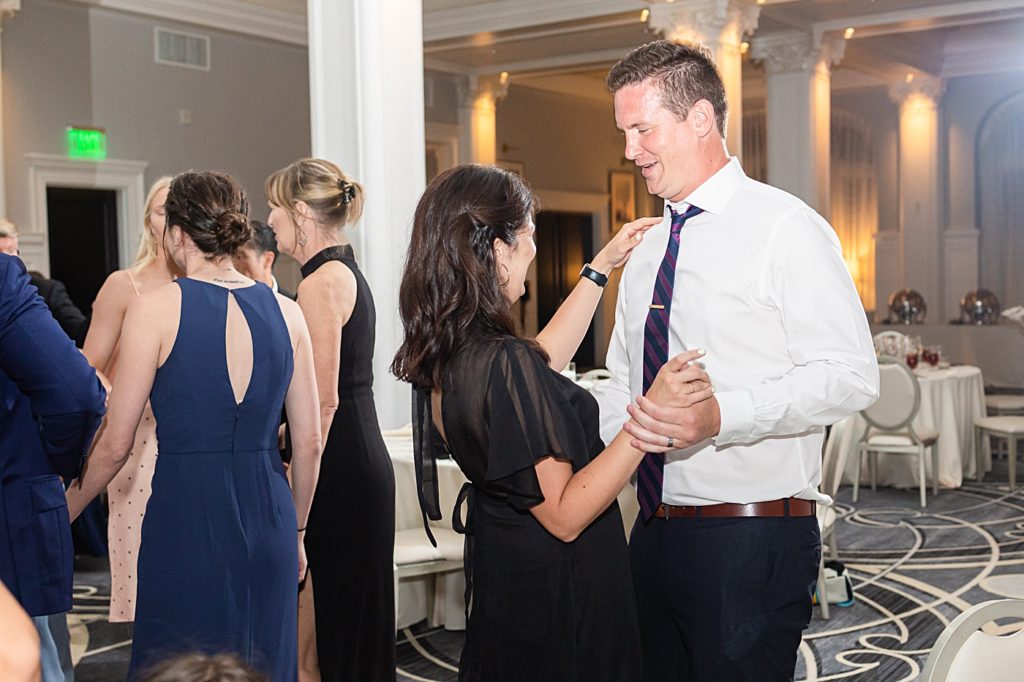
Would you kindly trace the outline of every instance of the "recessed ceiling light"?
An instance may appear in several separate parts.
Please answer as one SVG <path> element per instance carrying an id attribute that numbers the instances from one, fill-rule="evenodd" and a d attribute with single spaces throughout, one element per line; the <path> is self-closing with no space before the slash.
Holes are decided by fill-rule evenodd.
<path id="1" fill-rule="evenodd" d="M 844 38 L 849 39 L 854 35 L 855 31 L 854 27 L 849 27 L 845 29 L 844 34 Z"/>
<path id="2" fill-rule="evenodd" d="M 905 78 L 905 82 L 908 84 L 912 83 L 915 77 L 913 73 L 907 73 Z"/>
<path id="3" fill-rule="evenodd" d="M 507 83 L 509 79 L 509 74 L 507 71 L 503 71 L 500 75 L 500 82 L 502 85 L 507 84 Z"/>
<path id="4" fill-rule="evenodd" d="M 748 51 L 750 46 L 749 42 L 745 41 L 743 41 L 740 45 L 740 50 L 741 54 L 746 54 Z"/>
<path id="5" fill-rule="evenodd" d="M 641 11 L 640 16 L 640 21 L 642 22 L 646 22 L 648 18 L 650 13 L 649 9 L 646 8 Z"/>

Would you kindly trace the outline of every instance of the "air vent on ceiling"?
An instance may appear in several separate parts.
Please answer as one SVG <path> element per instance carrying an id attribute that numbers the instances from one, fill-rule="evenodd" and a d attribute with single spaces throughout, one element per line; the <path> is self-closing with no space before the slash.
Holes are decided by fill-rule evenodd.
<path id="1" fill-rule="evenodd" d="M 158 63 L 202 70 L 209 70 L 210 66 L 209 45 L 209 37 L 204 35 L 190 33 L 159 27 L 155 27 L 155 61 Z"/>

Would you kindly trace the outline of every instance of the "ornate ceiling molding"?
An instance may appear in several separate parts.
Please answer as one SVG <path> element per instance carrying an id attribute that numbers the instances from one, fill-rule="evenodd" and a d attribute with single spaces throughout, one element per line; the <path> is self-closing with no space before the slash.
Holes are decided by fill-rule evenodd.
<path id="1" fill-rule="evenodd" d="M 73 0 L 79 3 L 94 7 L 121 11 L 235 33 L 250 35 L 295 45 L 308 45 L 306 13 L 293 13 L 259 6 L 239 0 Z"/>
<path id="2" fill-rule="evenodd" d="M 468 75 L 461 78 L 456 79 L 456 90 L 459 103 L 463 107 L 470 107 L 477 106 L 481 101 L 495 103 L 506 98 L 508 94 L 508 79 L 495 76 Z"/>
<path id="3" fill-rule="evenodd" d="M 936 104 L 944 89 L 944 80 L 923 73 L 913 74 L 912 80 L 910 77 L 890 86 L 888 91 L 890 98 L 899 104 L 903 105 L 915 100 L 926 100 Z"/>
<path id="4" fill-rule="evenodd" d="M 787 31 L 756 38 L 751 43 L 751 57 L 761 62 L 769 74 L 804 72 L 810 72 L 820 68 L 830 69 L 841 61 L 845 52 L 846 40 L 840 36 L 829 35 L 817 36 L 811 32 L 799 31 Z"/>
<path id="5" fill-rule="evenodd" d="M 662 1 L 650 6 L 649 27 L 672 40 L 680 40 L 708 45 L 721 42 L 738 46 L 745 35 L 752 33 L 757 28 L 761 7 L 738 0 L 691 0 L 684 3 L 666 2 Z"/>

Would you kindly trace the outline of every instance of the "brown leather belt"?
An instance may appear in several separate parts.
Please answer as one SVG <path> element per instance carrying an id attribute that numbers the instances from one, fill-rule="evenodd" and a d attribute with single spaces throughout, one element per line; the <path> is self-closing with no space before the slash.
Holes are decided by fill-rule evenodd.
<path id="1" fill-rule="evenodd" d="M 726 503 L 702 506 L 681 506 L 661 504 L 653 514 L 658 518 L 687 518 L 760 517 L 807 517 L 816 515 L 816 502 L 792 497 L 784 499 L 746 504 Z"/>

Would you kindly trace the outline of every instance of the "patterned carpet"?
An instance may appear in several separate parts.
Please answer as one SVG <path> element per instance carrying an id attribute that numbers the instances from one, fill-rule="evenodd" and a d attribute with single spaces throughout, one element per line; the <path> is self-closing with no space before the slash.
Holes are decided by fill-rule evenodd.
<path id="1" fill-rule="evenodd" d="M 940 491 L 924 511 L 918 507 L 916 491 L 886 489 L 864 490 L 855 510 L 850 500 L 850 488 L 843 488 L 838 500 L 841 516 L 837 529 L 840 557 L 852 575 L 857 599 L 849 608 L 832 607 L 831 620 L 823 620 L 817 607 L 798 656 L 796 680 L 838 680 L 903 681 L 917 678 L 929 649 L 945 625 L 971 604 L 996 598 L 1024 596 L 1024 493 L 1009 494 L 1005 485 L 969 483 L 957 491 Z M 76 575 L 76 606 L 71 618 L 77 682 L 123 680 L 130 650 L 130 626 L 106 623 L 109 583 L 101 564 L 82 565 Z M 397 679 L 401 682 L 429 682 L 457 680 L 457 663 L 463 635 L 421 624 L 399 632 Z M 999 464 L 989 480 L 1007 479 Z"/>

